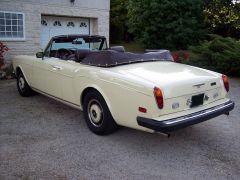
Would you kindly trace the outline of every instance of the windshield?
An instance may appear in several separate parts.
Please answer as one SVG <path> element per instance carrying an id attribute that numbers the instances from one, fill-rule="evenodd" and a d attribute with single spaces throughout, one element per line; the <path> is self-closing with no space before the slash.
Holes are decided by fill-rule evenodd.
<path id="1" fill-rule="evenodd" d="M 65 38 L 53 40 L 51 50 L 66 49 L 80 49 L 97 50 L 102 50 L 107 49 L 107 44 L 105 40 L 106 39 L 100 38 L 92 38 L 86 37 L 88 38 Z"/>

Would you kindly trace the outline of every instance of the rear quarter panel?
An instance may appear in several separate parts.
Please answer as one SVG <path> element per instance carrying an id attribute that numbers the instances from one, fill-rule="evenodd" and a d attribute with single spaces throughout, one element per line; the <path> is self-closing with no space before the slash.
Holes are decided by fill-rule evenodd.
<path id="1" fill-rule="evenodd" d="M 84 92 L 84 89 L 91 87 L 99 91 L 105 100 L 108 106 L 113 117 L 118 125 L 120 125 L 136 129 L 153 132 L 152 131 L 142 127 L 138 126 L 136 119 L 137 116 L 148 117 L 154 114 L 154 110 L 156 113 L 156 103 L 154 100 L 152 92 L 149 87 L 153 87 L 153 84 L 149 83 L 142 85 L 140 79 L 137 79 L 133 82 L 129 81 L 128 77 L 120 77 L 120 75 L 110 71 L 102 68 L 92 67 L 87 68 L 79 69 L 74 81 L 74 87 L 77 99 L 78 103 L 81 102 L 81 93 L 78 92 Z M 147 113 L 140 113 L 138 110 L 139 107 L 144 107 L 147 109 Z M 82 104 L 80 104 L 81 108 L 82 110 Z"/>

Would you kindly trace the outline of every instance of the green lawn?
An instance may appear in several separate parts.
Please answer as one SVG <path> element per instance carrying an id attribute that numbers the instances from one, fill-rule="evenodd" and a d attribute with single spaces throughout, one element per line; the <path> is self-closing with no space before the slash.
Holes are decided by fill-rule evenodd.
<path id="1" fill-rule="evenodd" d="M 144 48 L 140 43 L 132 42 L 128 43 L 119 43 L 109 45 L 111 46 L 124 46 L 126 51 L 129 52 L 141 53 L 144 52 L 145 49 Z"/>

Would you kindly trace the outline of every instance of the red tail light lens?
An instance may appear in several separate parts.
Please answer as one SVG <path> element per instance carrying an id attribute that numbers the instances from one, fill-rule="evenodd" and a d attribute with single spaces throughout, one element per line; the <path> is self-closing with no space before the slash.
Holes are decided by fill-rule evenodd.
<path id="1" fill-rule="evenodd" d="M 222 81 L 223 79 L 224 86 L 227 92 L 229 92 L 229 81 L 227 76 L 226 75 L 222 75 Z"/>
<path id="2" fill-rule="evenodd" d="M 157 104 L 159 109 L 163 109 L 164 102 L 163 101 L 163 94 L 160 88 L 156 87 L 154 89 L 154 93 Z"/>

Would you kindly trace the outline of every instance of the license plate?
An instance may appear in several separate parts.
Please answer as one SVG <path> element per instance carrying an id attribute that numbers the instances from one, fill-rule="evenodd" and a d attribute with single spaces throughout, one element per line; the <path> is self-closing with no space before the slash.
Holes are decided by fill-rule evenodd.
<path id="1" fill-rule="evenodd" d="M 199 94 L 201 95 L 192 96 L 192 99 L 191 108 L 196 107 L 202 105 L 203 105 L 204 99 L 204 94 Z"/>

